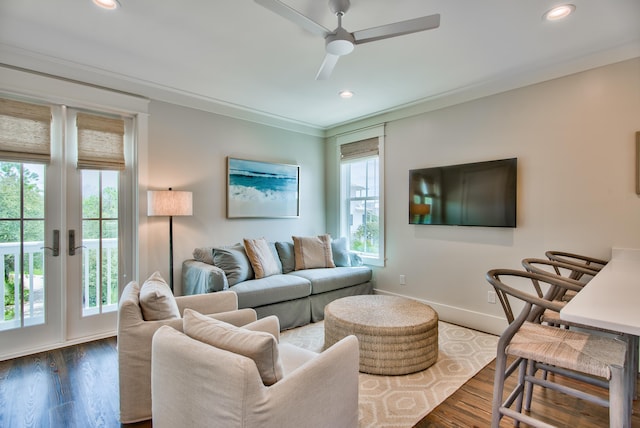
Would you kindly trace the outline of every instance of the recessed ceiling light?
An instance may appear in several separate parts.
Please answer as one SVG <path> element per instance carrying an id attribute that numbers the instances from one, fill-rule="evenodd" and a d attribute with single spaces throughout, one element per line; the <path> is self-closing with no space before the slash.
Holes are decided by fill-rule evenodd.
<path id="1" fill-rule="evenodd" d="M 352 91 L 348 90 L 344 90 L 339 92 L 339 96 L 344 99 L 348 99 L 353 97 L 354 95 L 354 93 Z"/>
<path id="2" fill-rule="evenodd" d="M 120 6 L 118 1 L 116 0 L 93 0 L 93 3 L 100 7 L 104 9 L 110 10 L 114 10 L 118 8 Z"/>
<path id="3" fill-rule="evenodd" d="M 563 4 L 565 5 L 560 5 L 553 8 L 546 12 L 543 16 L 544 19 L 548 21 L 554 21 L 561 20 L 569 16 L 577 8 L 571 4 Z"/>

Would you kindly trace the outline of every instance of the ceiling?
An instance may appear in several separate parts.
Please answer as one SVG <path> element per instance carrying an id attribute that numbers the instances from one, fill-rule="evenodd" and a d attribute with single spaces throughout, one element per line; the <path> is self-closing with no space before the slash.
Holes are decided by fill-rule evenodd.
<path id="1" fill-rule="evenodd" d="M 602 65 L 640 56 L 640 0 L 572 0 L 577 10 L 563 22 L 544 22 L 541 15 L 559 2 L 550 0 L 525 1 L 503 0 L 354 0 L 342 23 L 347 30 L 354 31 L 434 13 L 442 15 L 439 29 L 358 45 L 352 54 L 341 58 L 329 80 L 315 81 L 315 76 L 324 56 L 324 41 L 250 0 L 120 0 L 121 7 L 115 11 L 100 10 L 89 0 L 1 0 L 0 5 L 0 62 L 158 99 L 293 128 L 321 131 L 388 111 L 461 94 L 493 93 Z M 332 30 L 338 23 L 325 0 L 283 0 L 286 4 Z M 351 89 L 356 95 L 348 101 L 337 96 L 342 89 Z"/>

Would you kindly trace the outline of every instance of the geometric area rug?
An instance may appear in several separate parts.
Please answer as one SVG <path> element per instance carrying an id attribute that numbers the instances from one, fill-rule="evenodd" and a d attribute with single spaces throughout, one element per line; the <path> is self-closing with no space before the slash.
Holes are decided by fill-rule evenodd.
<path id="1" fill-rule="evenodd" d="M 425 370 L 407 375 L 385 376 L 359 373 L 359 428 L 380 427 L 409 428 L 413 426 L 495 358 L 498 336 L 439 321 L 438 328 L 439 349 L 437 362 Z M 322 352 L 324 340 L 324 330 L 323 321 L 294 329 L 281 332 L 281 342 L 290 343 L 317 352 Z"/>

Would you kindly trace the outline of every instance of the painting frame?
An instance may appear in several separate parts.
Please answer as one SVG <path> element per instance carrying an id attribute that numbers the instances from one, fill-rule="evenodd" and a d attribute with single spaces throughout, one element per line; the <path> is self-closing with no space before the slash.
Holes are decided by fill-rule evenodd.
<path id="1" fill-rule="evenodd" d="M 293 164 L 270 162 L 239 158 L 227 156 L 227 218 L 300 218 L 300 166 Z"/>

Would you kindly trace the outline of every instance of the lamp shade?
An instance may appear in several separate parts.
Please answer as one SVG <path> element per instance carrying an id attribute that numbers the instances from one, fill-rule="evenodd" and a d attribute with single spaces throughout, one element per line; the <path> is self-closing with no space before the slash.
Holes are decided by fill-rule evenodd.
<path id="1" fill-rule="evenodd" d="M 148 216 L 189 216 L 193 215 L 192 192 L 184 191 L 177 191 L 168 190 L 164 191 L 147 191 L 148 212 Z"/>

